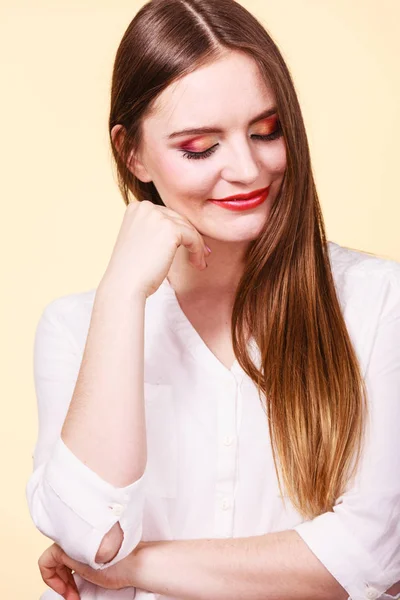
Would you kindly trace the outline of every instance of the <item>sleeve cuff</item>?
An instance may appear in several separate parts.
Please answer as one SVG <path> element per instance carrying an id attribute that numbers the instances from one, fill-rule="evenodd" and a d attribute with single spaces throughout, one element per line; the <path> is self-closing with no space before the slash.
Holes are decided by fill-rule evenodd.
<path id="1" fill-rule="evenodd" d="M 64 507 L 64 512 L 60 506 L 57 512 L 65 515 L 67 522 L 62 525 L 62 530 L 66 529 L 71 512 L 78 516 L 71 525 L 68 543 L 64 546 L 62 539 L 60 544 L 71 557 L 88 564 L 95 569 L 107 568 L 125 557 L 134 549 L 141 539 L 142 531 L 142 519 L 145 494 L 146 472 L 138 480 L 127 486 L 119 488 L 106 481 L 82 462 L 74 454 L 59 437 L 54 447 L 52 455 L 44 468 L 44 481 L 59 499 Z M 119 551 L 113 560 L 106 563 L 95 563 L 95 557 L 104 536 L 118 520 L 125 535 Z M 74 525 L 82 520 L 91 527 L 91 533 L 84 541 L 77 530 L 74 536 Z"/>
<path id="2" fill-rule="evenodd" d="M 379 566 L 358 542 L 354 536 L 345 528 L 339 519 L 338 515 L 333 512 L 327 512 L 309 521 L 301 523 L 293 528 L 301 537 L 315 555 L 339 583 L 348 592 L 350 600 L 378 600 L 388 587 L 384 574 Z"/>

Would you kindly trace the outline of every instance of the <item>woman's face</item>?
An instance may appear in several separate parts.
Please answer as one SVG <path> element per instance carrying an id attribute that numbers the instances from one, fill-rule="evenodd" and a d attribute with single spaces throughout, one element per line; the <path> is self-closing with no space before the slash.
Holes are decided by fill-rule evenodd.
<path id="1" fill-rule="evenodd" d="M 276 113 L 266 117 L 259 116 L 274 107 L 274 95 L 261 79 L 256 63 L 244 54 L 232 52 L 224 58 L 198 69 L 167 88 L 156 100 L 155 113 L 144 120 L 142 149 L 137 176 L 143 181 L 152 181 L 165 205 L 185 216 L 201 234 L 215 240 L 237 242 L 251 241 L 259 235 L 282 183 L 286 164 L 286 148 Z M 209 201 L 254 191 L 271 185 L 266 201 L 256 207 L 242 211 L 231 211 Z M 185 129 L 206 128 L 208 132 L 175 134 Z M 270 139 L 258 139 L 257 136 L 270 136 Z"/>

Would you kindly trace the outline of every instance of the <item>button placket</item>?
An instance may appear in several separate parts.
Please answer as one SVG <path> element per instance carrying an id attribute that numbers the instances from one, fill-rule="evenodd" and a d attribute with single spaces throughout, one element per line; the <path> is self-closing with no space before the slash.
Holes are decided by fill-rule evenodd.
<path id="1" fill-rule="evenodd" d="M 237 446 L 236 442 L 237 420 L 237 399 L 240 393 L 240 384 L 241 376 L 232 372 L 230 377 L 226 380 L 221 388 L 221 392 L 218 398 L 217 409 L 217 433 L 218 441 L 216 462 L 217 474 L 215 493 L 215 533 L 217 537 L 231 537 L 233 533 L 234 501 L 234 495 L 237 464 Z"/>
<path id="2" fill-rule="evenodd" d="M 221 503 L 221 506 L 222 510 L 227 510 L 231 508 L 231 504 L 229 500 L 230 499 L 224 498 Z"/>
<path id="3" fill-rule="evenodd" d="M 224 438 L 223 442 L 225 446 L 231 446 L 233 442 L 234 438 L 234 436 L 228 435 L 227 434 Z"/>

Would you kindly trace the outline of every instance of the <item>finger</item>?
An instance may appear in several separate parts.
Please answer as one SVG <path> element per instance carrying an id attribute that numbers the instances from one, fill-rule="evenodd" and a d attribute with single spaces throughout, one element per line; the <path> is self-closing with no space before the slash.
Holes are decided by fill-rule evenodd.
<path id="1" fill-rule="evenodd" d="M 56 574 L 52 575 L 54 576 L 46 577 L 47 578 L 42 577 L 47 586 L 54 590 L 54 591 L 62 596 L 65 594 L 67 587 L 64 581 Z"/>
<path id="2" fill-rule="evenodd" d="M 79 591 L 74 577 L 71 571 L 69 571 L 69 581 L 71 588 L 75 591 L 79 598 Z"/>
<path id="3" fill-rule="evenodd" d="M 207 267 L 206 258 L 208 255 L 203 238 L 194 228 L 183 226 L 180 229 L 180 241 L 183 246 L 185 246 L 190 254 L 189 258 L 189 262 L 201 270 L 205 269 Z"/>
<path id="4" fill-rule="evenodd" d="M 46 549 L 43 553 L 38 560 L 38 565 L 42 573 L 42 571 L 46 574 L 53 574 L 56 568 L 60 563 L 62 564 L 61 556 L 63 551 L 57 544 L 53 544 L 53 545 Z"/>
<path id="5" fill-rule="evenodd" d="M 178 230 L 181 235 L 179 237 L 180 244 L 185 246 L 188 250 L 190 252 L 189 261 L 192 265 L 202 270 L 207 267 L 206 258 L 209 254 L 206 245 L 202 236 L 200 233 L 187 217 L 183 216 L 182 214 L 167 207 L 157 206 L 153 205 L 153 209 L 156 210 L 166 218 L 178 226 Z M 148 202 L 149 206 L 152 203 Z"/>
<path id="6" fill-rule="evenodd" d="M 67 574 L 71 572 L 65 565 L 58 564 L 56 568 L 56 572 L 57 574 L 64 583 L 67 584 L 69 583 L 69 574 Z"/>
<path id="7" fill-rule="evenodd" d="M 65 600 L 80 600 L 80 595 L 78 590 L 69 586 L 65 594 Z"/>
<path id="8" fill-rule="evenodd" d="M 71 573 L 67 574 L 65 570 L 66 578 L 64 574 L 62 578 L 59 574 L 59 579 L 64 585 L 64 590 L 62 594 L 65 600 L 80 600 L 80 597 L 78 589 Z"/>
<path id="9" fill-rule="evenodd" d="M 74 579 L 71 570 L 63 564 L 63 555 L 67 556 L 58 545 L 54 544 L 42 554 L 38 561 L 40 571 L 43 581 L 52 589 L 57 593 L 61 595 L 68 600 L 79 600 L 80 596 Z"/>
<path id="10" fill-rule="evenodd" d="M 77 561 L 68 556 L 67 554 L 63 553 L 62 560 L 63 564 L 70 569 L 78 573 L 79 575 L 84 576 L 85 574 L 89 574 L 93 572 L 93 569 L 88 564 Z"/>
<path id="11" fill-rule="evenodd" d="M 207 247 L 202 236 L 193 224 L 188 218 L 173 210 L 168 208 L 163 208 L 163 212 L 167 214 L 169 218 L 171 218 L 176 222 L 183 226 L 187 227 L 191 231 L 199 237 L 199 242 L 203 247 L 204 261 L 209 256 L 210 252 Z M 201 267 L 203 264 L 203 259 L 200 259 Z M 197 261 L 194 262 L 197 264 Z"/>
<path id="12" fill-rule="evenodd" d="M 57 593 L 63 596 L 67 589 L 67 584 L 60 576 L 56 571 L 55 568 L 50 568 L 46 566 L 41 566 L 40 570 L 42 578 L 46 585 L 52 589 Z"/>
<path id="13" fill-rule="evenodd" d="M 44 582 L 55 591 L 60 594 L 63 594 L 65 590 L 65 583 L 63 579 L 59 575 L 56 571 L 56 566 L 49 566 L 45 564 L 39 564 L 40 573 Z"/>

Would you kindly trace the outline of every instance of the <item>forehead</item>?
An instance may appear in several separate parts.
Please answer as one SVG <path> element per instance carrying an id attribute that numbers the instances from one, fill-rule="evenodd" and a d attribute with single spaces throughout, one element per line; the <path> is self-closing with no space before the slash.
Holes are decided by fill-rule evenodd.
<path id="1" fill-rule="evenodd" d="M 242 53 L 232 51 L 224 57 L 198 69 L 169 85 L 157 98 L 153 106 L 152 114 L 145 119 L 143 125 L 145 132 L 161 134 L 174 131 L 176 129 L 193 126 L 205 126 L 211 124 L 217 124 L 223 128 L 240 127 L 247 123 L 257 114 L 274 104 L 275 98 L 270 85 L 262 79 L 256 62 L 250 57 Z"/>

